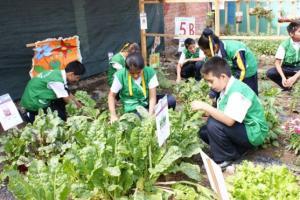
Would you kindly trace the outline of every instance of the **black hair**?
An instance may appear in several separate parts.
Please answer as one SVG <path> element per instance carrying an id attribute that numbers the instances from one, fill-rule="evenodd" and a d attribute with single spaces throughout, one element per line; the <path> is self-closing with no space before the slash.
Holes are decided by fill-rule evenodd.
<path id="1" fill-rule="evenodd" d="M 215 35 L 213 31 L 209 28 L 205 28 L 202 33 L 202 34 L 199 39 L 198 42 L 198 46 L 203 49 L 210 49 L 209 42 L 209 38 L 210 36 L 212 41 L 214 47 L 216 45 L 214 44 L 219 44 L 220 42 L 220 41 L 219 37 Z"/>
<path id="2" fill-rule="evenodd" d="M 75 61 L 71 61 L 73 62 L 68 63 L 65 69 L 66 73 L 71 72 L 73 72 L 75 76 L 76 75 L 82 75 L 84 74 L 86 70 L 84 65 L 80 62 L 77 60 Z"/>
<path id="3" fill-rule="evenodd" d="M 296 20 L 298 21 L 294 21 L 290 23 L 287 27 L 287 32 L 290 34 L 296 33 L 295 32 L 299 27 L 300 29 L 300 20 Z"/>
<path id="4" fill-rule="evenodd" d="M 126 61 L 126 68 L 129 69 L 140 70 L 144 68 L 144 60 L 141 54 L 142 53 L 136 52 L 134 53 L 132 53 L 127 56 Z"/>
<path id="5" fill-rule="evenodd" d="M 185 39 L 184 43 L 186 50 L 190 45 L 195 44 L 195 41 L 191 38 L 187 38 L 188 39 Z"/>
<path id="6" fill-rule="evenodd" d="M 120 51 L 123 52 L 133 53 L 136 52 L 140 52 L 140 47 L 137 43 L 133 42 L 128 42 L 128 41 L 124 43 Z"/>
<path id="7" fill-rule="evenodd" d="M 221 74 L 225 74 L 229 77 L 231 77 L 231 73 L 230 68 L 226 60 L 218 56 L 215 56 L 211 58 L 206 62 L 205 63 L 201 69 L 201 74 L 206 74 L 206 75 L 210 73 L 211 72 L 213 76 L 220 78 Z"/>

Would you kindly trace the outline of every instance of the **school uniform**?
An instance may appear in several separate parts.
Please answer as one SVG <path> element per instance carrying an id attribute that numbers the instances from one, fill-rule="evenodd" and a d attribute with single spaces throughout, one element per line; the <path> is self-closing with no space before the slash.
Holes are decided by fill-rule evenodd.
<path id="1" fill-rule="evenodd" d="M 276 53 L 275 58 L 283 61 L 282 64 L 282 70 L 285 76 L 288 77 L 295 75 L 300 69 L 300 42 L 295 42 L 290 38 L 281 43 Z M 285 88 L 282 84 L 282 79 L 275 66 L 274 68 L 270 68 L 267 72 L 267 77 L 269 78 L 277 84 L 283 89 L 287 89 L 289 88 Z"/>
<path id="2" fill-rule="evenodd" d="M 113 82 L 115 72 L 123 68 L 125 68 L 126 63 L 125 62 L 125 58 L 120 52 L 116 54 L 110 59 L 109 64 L 108 71 L 107 75 L 108 81 L 109 86 L 111 86 Z"/>
<path id="3" fill-rule="evenodd" d="M 255 56 L 251 50 L 243 43 L 239 41 L 231 40 L 224 40 L 220 42 L 219 47 L 218 55 L 226 60 L 231 68 L 232 75 L 236 78 L 244 82 L 245 83 L 258 95 L 258 91 L 257 68 L 257 60 Z"/>
<path id="4" fill-rule="evenodd" d="M 154 69 L 150 67 L 144 67 L 141 76 L 136 80 L 131 77 L 127 69 L 128 68 L 123 68 L 115 73 L 114 78 L 112 85 L 110 89 L 115 94 L 119 93 L 119 96 L 123 106 L 125 112 L 135 112 L 137 106 L 149 107 L 149 90 L 155 88 L 159 85 L 156 74 Z M 175 108 L 176 104 L 175 98 L 168 94 L 168 101 L 169 107 Z"/>
<path id="5" fill-rule="evenodd" d="M 46 110 L 49 106 L 53 110 L 57 110 L 58 116 L 65 120 L 66 120 L 65 104 L 62 98 L 64 97 L 68 97 L 69 95 L 67 88 L 67 84 L 66 73 L 64 70 L 53 70 L 47 71 L 41 73 L 37 76 L 32 78 L 28 83 L 21 99 L 20 105 L 26 109 L 29 122 L 33 122 L 35 117 L 37 114 L 39 109 L 43 109 Z"/>
<path id="6" fill-rule="evenodd" d="M 231 76 L 225 90 L 220 93 L 220 96 L 217 100 L 217 109 L 221 111 L 226 115 L 236 121 L 233 126 L 227 126 L 211 117 L 209 117 L 206 125 L 201 128 L 199 132 L 201 139 L 210 145 L 211 150 L 214 160 L 218 163 L 226 161 L 232 161 L 238 159 L 245 152 L 250 149 L 263 143 L 268 133 L 268 126 L 264 114 L 263 108 L 256 94 L 244 83 Z"/>
<path id="7" fill-rule="evenodd" d="M 180 74 L 182 78 L 186 78 L 195 77 L 196 80 L 199 81 L 201 80 L 201 75 L 200 71 L 202 66 L 204 62 L 202 61 L 190 61 L 185 63 L 183 62 L 187 59 L 194 58 L 205 58 L 203 51 L 198 48 L 196 50 L 193 54 L 185 48 L 184 48 L 182 52 L 179 60 L 179 64 L 183 64 L 183 65 L 181 69 L 181 74 Z"/>

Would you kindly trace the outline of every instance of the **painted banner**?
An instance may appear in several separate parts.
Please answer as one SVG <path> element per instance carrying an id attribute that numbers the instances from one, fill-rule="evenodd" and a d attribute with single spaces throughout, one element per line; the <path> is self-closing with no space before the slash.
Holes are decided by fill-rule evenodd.
<path id="1" fill-rule="evenodd" d="M 82 62 L 82 59 L 80 51 L 80 44 L 78 36 L 74 36 L 67 38 L 57 38 L 59 39 L 54 38 L 48 39 L 41 41 L 36 42 L 34 50 L 34 56 L 32 60 L 32 68 L 30 72 L 30 76 L 33 77 L 37 76 L 40 73 L 47 70 L 52 70 L 56 69 L 61 70 L 65 69 L 66 65 L 71 62 L 77 60 Z"/>

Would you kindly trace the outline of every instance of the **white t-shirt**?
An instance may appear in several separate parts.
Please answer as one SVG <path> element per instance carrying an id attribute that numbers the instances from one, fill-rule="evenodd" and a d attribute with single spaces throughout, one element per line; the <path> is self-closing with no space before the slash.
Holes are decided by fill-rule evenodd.
<path id="1" fill-rule="evenodd" d="M 114 62 L 112 62 L 112 67 L 116 69 L 117 70 L 119 70 L 123 68 L 123 67 L 120 63 Z M 124 59 L 125 61 L 125 58 L 122 54 L 121 52 L 121 55 Z"/>
<path id="2" fill-rule="evenodd" d="M 178 62 L 179 64 L 183 64 L 185 62 L 186 58 L 185 54 L 186 53 L 182 52 Z M 200 58 L 204 59 L 205 57 L 205 56 L 204 52 L 200 49 L 199 50 L 199 58 Z"/>
<path id="3" fill-rule="evenodd" d="M 229 97 L 228 101 L 224 110 L 224 114 L 231 118 L 232 119 L 240 123 L 242 123 L 247 113 L 247 112 L 251 105 L 252 104 L 250 100 L 249 100 L 240 93 L 238 92 L 233 92 Z M 235 78 L 232 75 L 225 90 L 220 93 L 220 96 L 218 100 L 219 100 L 226 94 L 233 83 Z"/>
<path id="4" fill-rule="evenodd" d="M 277 59 L 283 60 L 285 55 L 285 51 L 284 47 L 280 45 L 277 50 L 275 57 Z M 292 43 L 293 48 L 297 51 L 295 52 L 298 52 L 300 47 L 300 42 L 297 42 L 291 41 Z M 293 39 L 289 39 L 291 40 Z"/>
<path id="5" fill-rule="evenodd" d="M 66 74 L 65 70 L 61 70 L 62 75 L 64 82 L 65 83 L 59 82 L 49 82 L 48 84 L 48 88 L 52 89 L 56 95 L 58 99 L 59 98 L 68 97 L 69 95 L 67 89 L 66 91 L 67 83 Z"/>
<path id="6" fill-rule="evenodd" d="M 122 86 L 120 82 L 116 76 L 114 76 L 114 79 L 112 85 L 110 89 L 113 93 L 117 94 L 122 88 Z M 148 88 L 151 89 L 152 89 L 158 86 L 159 85 L 158 80 L 156 74 L 150 79 L 150 80 L 148 84 Z M 134 80 L 136 84 L 142 88 L 141 84 L 142 80 L 142 78 L 140 77 L 136 80 Z"/>

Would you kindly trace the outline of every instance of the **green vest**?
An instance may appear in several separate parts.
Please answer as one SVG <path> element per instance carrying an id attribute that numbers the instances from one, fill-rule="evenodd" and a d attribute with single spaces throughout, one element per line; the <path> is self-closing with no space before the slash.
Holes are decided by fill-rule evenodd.
<path id="1" fill-rule="evenodd" d="M 48 107 L 51 101 L 52 100 L 57 99 L 56 95 L 52 89 L 48 88 L 48 83 L 51 82 L 59 82 L 64 83 L 62 72 L 59 70 L 52 70 L 50 71 L 45 71 L 41 73 L 36 77 L 32 78 L 28 83 L 22 96 L 20 104 L 27 110 L 32 111 L 38 111 L 38 109 Z"/>
<path id="2" fill-rule="evenodd" d="M 242 123 L 244 123 L 249 141 L 252 145 L 256 146 L 261 145 L 264 141 L 264 140 L 268 133 L 268 127 L 267 123 L 265 119 L 264 112 L 263 108 L 256 94 L 244 83 L 239 80 L 235 79 L 234 78 L 234 82 L 228 90 L 226 94 L 220 99 L 218 99 L 218 109 L 224 112 L 226 106 L 228 102 L 229 96 L 230 96 L 234 93 L 237 92 L 241 94 L 247 99 L 251 102 L 251 106 L 250 106 Z"/>
<path id="3" fill-rule="evenodd" d="M 300 50 L 298 50 L 298 52 L 295 50 L 292 44 L 292 39 L 287 39 L 281 43 L 281 45 L 285 50 L 285 55 L 283 61 L 283 65 L 289 65 L 291 67 L 300 67 Z"/>
<path id="4" fill-rule="evenodd" d="M 199 50 L 201 49 L 197 48 L 196 49 L 196 50 L 194 54 L 193 54 L 185 48 L 183 50 L 184 55 L 185 53 L 185 57 L 186 59 L 193 58 L 199 58 Z"/>
<path id="5" fill-rule="evenodd" d="M 116 54 L 111 58 L 111 60 L 109 62 L 108 75 L 107 73 L 108 82 L 109 86 L 111 86 L 113 82 L 114 77 L 113 77 L 115 73 L 118 70 L 116 69 L 112 66 L 114 63 L 118 63 L 118 64 L 122 65 L 123 68 L 125 68 L 125 59 L 120 52 Z"/>
<path id="6" fill-rule="evenodd" d="M 246 65 L 246 70 L 245 77 L 247 78 L 252 76 L 256 74 L 257 72 L 257 61 L 255 56 L 249 48 L 243 43 L 239 41 L 231 40 L 222 40 L 222 41 L 224 44 L 224 48 L 227 54 L 227 58 L 225 58 L 231 68 L 232 74 L 235 75 L 237 70 L 233 65 L 233 61 L 236 57 L 237 52 L 241 50 L 245 51 Z"/>
<path id="7" fill-rule="evenodd" d="M 148 84 L 155 74 L 154 68 L 146 67 L 143 70 L 144 77 L 146 89 L 146 96 L 144 96 L 142 86 L 142 82 L 140 86 L 136 84 L 133 78 L 131 78 L 132 84 L 132 89 L 133 95 L 131 96 L 129 95 L 128 78 L 128 70 L 125 68 L 116 72 L 116 77 L 122 85 L 122 89 L 120 91 L 119 96 L 120 94 L 120 99 L 124 107 L 124 111 L 126 112 L 130 112 L 135 111 L 138 105 L 143 106 L 147 106 L 148 104 L 149 91 Z"/>

